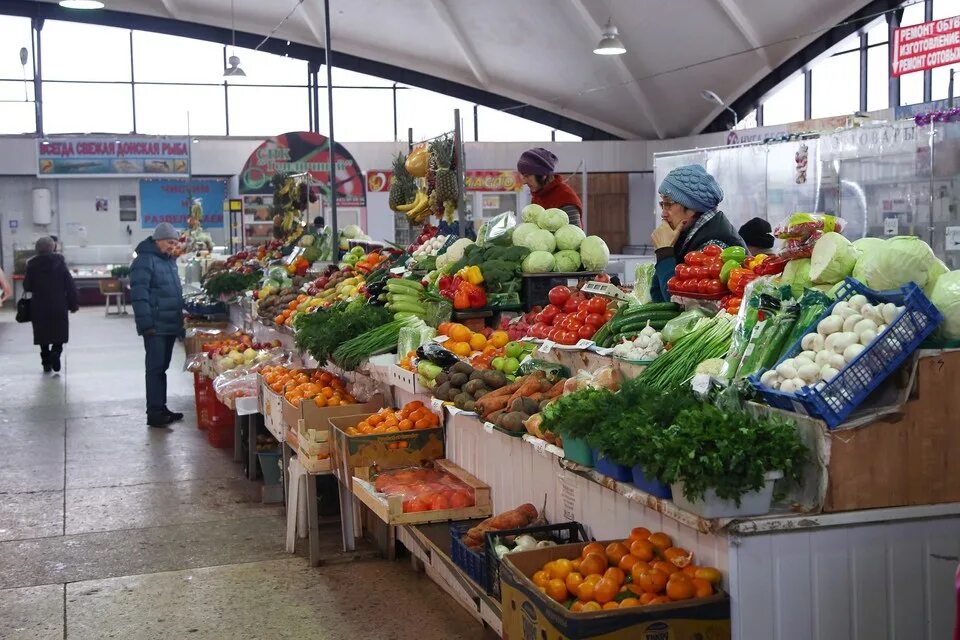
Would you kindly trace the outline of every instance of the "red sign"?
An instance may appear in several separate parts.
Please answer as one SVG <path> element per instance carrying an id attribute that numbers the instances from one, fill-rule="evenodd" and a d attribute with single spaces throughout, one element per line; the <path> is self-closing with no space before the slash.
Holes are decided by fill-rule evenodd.
<path id="1" fill-rule="evenodd" d="M 465 173 L 465 186 L 467 191 L 494 192 L 519 191 L 523 184 L 522 176 L 519 172 L 507 170 L 472 170 Z M 394 176 L 392 171 L 368 171 L 366 175 L 368 192 L 387 192 Z"/>
<path id="2" fill-rule="evenodd" d="M 916 25 L 898 28 L 895 32 L 892 67 L 892 76 L 898 76 L 913 72 L 924 71 L 941 66 L 960 62 L 960 16 L 926 22 Z"/>

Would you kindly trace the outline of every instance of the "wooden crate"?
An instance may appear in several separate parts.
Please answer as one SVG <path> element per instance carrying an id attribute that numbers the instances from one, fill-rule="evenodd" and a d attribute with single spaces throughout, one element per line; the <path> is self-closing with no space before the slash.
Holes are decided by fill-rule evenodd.
<path id="1" fill-rule="evenodd" d="M 317 407 L 313 401 L 304 401 L 298 408 L 285 401 L 285 414 L 296 429 L 301 420 L 306 428 L 323 429 L 329 429 L 329 422 L 331 418 L 360 414 L 369 414 L 377 411 L 385 406 L 385 399 L 383 394 L 377 393 L 366 402 L 350 405 L 344 405 L 333 407 Z"/>
<path id="2" fill-rule="evenodd" d="M 351 478 L 356 468 L 376 465 L 385 470 L 399 467 L 419 465 L 424 462 L 443 458 L 445 454 L 444 428 L 440 426 L 433 428 L 378 434 L 351 436 L 346 434 L 346 430 L 369 417 L 373 412 L 329 419 L 333 444 L 334 469 L 338 476 L 346 481 Z"/>
<path id="3" fill-rule="evenodd" d="M 434 460 L 436 467 L 457 477 L 474 491 L 475 505 L 468 508 L 403 513 L 403 496 L 388 496 L 376 492 L 370 478 L 370 467 L 359 467 L 355 469 L 352 481 L 353 494 L 380 519 L 390 525 L 408 525 L 451 520 L 459 520 L 486 517 L 492 514 L 489 486 L 447 459 Z"/>

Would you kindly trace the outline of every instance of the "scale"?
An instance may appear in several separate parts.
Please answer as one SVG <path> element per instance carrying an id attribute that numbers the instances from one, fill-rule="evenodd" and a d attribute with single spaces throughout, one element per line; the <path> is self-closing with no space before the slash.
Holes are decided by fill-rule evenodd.
<path id="1" fill-rule="evenodd" d="M 603 283 L 594 281 L 590 281 L 583 285 L 581 291 L 586 294 L 597 295 L 621 301 L 628 301 L 632 299 L 618 287 L 609 283 Z"/>

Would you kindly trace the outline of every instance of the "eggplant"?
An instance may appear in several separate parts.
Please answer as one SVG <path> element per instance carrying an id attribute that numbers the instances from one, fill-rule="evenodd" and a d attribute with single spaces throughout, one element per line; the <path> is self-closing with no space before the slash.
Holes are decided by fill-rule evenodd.
<path id="1" fill-rule="evenodd" d="M 419 358 L 428 360 L 444 369 L 451 367 L 459 361 L 456 355 L 434 342 L 427 342 L 419 347 L 416 353 Z"/>

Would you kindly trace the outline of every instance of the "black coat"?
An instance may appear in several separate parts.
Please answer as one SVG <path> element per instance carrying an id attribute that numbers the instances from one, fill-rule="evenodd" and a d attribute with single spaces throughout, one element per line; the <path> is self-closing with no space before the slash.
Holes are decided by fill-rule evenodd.
<path id="1" fill-rule="evenodd" d="M 132 303 L 138 335 L 142 335 L 147 331 L 152 329 L 159 335 L 184 336 L 182 289 L 176 265 L 176 259 L 160 252 L 152 238 L 147 238 L 136 247 L 137 256 L 131 266 L 131 275 Z"/>
<path id="2" fill-rule="evenodd" d="M 34 340 L 35 345 L 68 343 L 68 312 L 78 310 L 78 303 L 76 287 L 62 255 L 54 253 L 34 256 L 28 261 L 23 285 L 25 291 L 32 293 L 30 305 Z"/>

